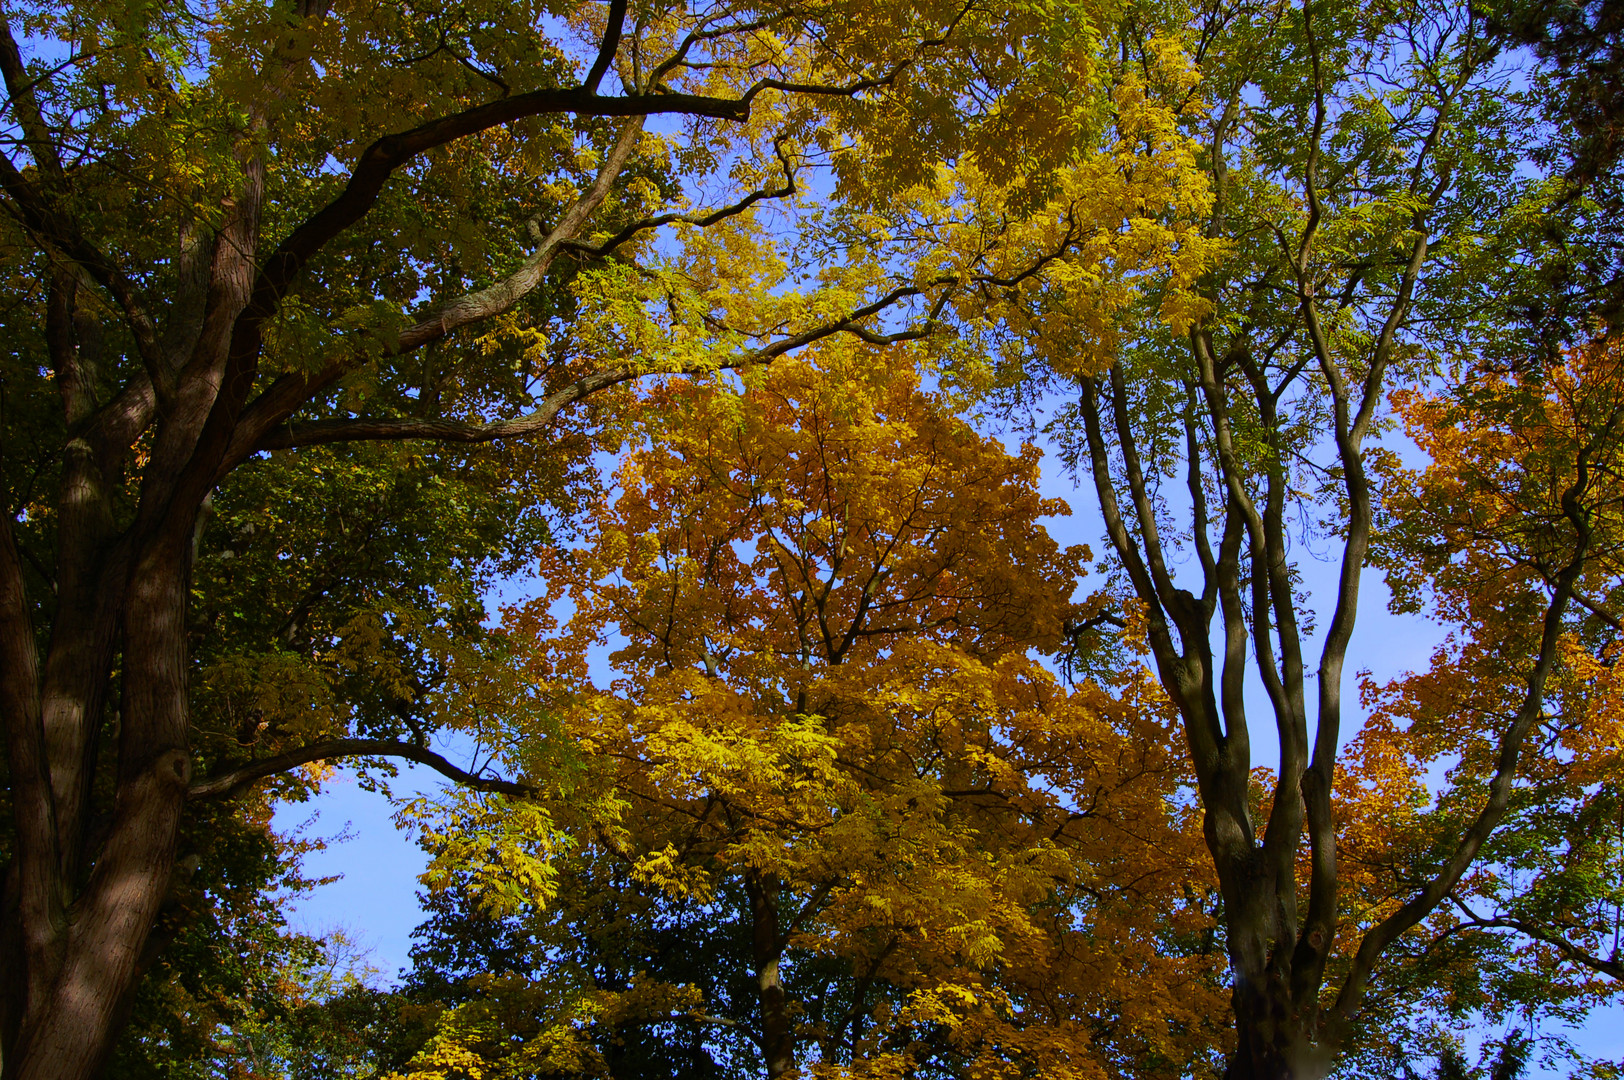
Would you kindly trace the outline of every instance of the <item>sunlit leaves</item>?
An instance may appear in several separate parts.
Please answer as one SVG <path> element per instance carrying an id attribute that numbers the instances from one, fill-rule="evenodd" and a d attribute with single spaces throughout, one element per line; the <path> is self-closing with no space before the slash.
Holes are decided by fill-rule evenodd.
<path id="1" fill-rule="evenodd" d="M 662 386 L 659 437 L 630 450 L 612 499 L 595 509 L 580 546 L 551 554 L 542 568 L 550 592 L 507 619 L 516 634 L 537 627 L 532 666 L 543 700 L 580 752 L 583 772 L 543 802 L 551 820 L 477 816 L 466 799 L 442 810 L 442 864 L 474 860 L 466 888 L 485 896 L 478 869 L 503 845 L 491 828 L 562 830 L 578 846 L 555 850 L 556 896 L 529 917 L 532 935 L 558 951 L 524 983 L 491 995 L 511 1003 L 558 982 L 601 994 L 638 961 L 646 941 L 686 950 L 682 933 L 760 934 L 759 895 L 776 897 L 770 953 L 741 961 L 682 954 L 697 984 L 756 977 L 769 960 L 797 1004 L 794 1040 L 817 1075 L 884 1075 L 951 1061 L 996 1075 L 1039 1067 L 1064 1076 L 1112 1076 L 1119 1057 L 1154 1049 L 1173 1073 L 1195 1053 L 1216 986 L 1210 953 L 1168 950 L 1169 938 L 1208 926 L 1194 879 L 1198 838 L 1175 801 L 1180 779 L 1165 706 L 1141 677 L 1068 689 L 1031 654 L 1057 646 L 1085 552 L 1059 550 L 1039 521 L 1065 508 L 1038 495 L 1035 452 L 1013 455 L 948 412 L 899 359 L 858 347 L 819 350 L 817 361 L 782 362 L 740 384 L 672 382 Z M 575 1020 L 569 1008 L 550 1005 L 527 1045 L 543 1046 L 574 1028 L 600 1047 L 665 1017 Z M 552 738 L 515 729 L 510 757 L 545 786 L 551 774 L 533 758 Z M 855 1013 L 814 1012 L 818 979 Z M 572 612 L 560 638 L 543 612 L 566 595 Z M 436 1046 L 480 1044 L 447 1022 Z M 611 685 L 588 674 L 611 641 Z M 755 1025 L 732 999 L 703 1004 Z"/>

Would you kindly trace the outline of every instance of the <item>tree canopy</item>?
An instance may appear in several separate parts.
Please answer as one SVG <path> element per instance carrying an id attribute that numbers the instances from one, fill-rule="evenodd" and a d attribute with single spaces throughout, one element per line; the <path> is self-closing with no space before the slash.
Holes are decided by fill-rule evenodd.
<path id="1" fill-rule="evenodd" d="M 73 1080 L 103 1075 L 1199 1077 L 1280 1080 L 1467 1068 L 1452 1035 L 1515 1018 L 1494 1070 L 1565 1051 L 1537 1026 L 1618 999 L 1624 843 L 1619 782 L 1617 484 L 1624 392 L 1617 328 L 1616 18 L 1599 8 L 1288 0 L 1212 5 L 1019 0 L 345 5 L 337 3 L 8 4 L 0 215 L 0 715 L 6 747 L 0 818 L 0 1079 Z M 370 985 L 278 914 L 300 881 L 298 844 L 270 833 L 269 808 L 316 793 L 339 762 L 381 786 L 401 760 L 435 768 L 452 786 L 402 810 L 433 854 L 416 966 L 399 988 Z M 1387 683 L 1361 675 L 1356 621 L 1370 568 L 1386 572 L 1395 611 L 1447 629 L 1431 664 Z M 1099 551 L 1053 538 L 1072 507 Z M 515 581 L 531 595 L 496 612 L 492 591 Z"/>

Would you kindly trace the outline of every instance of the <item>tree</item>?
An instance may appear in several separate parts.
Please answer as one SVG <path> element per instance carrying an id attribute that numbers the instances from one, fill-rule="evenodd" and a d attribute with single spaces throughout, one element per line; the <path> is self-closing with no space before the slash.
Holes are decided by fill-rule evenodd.
<path id="1" fill-rule="evenodd" d="M 1624 272 L 1615 255 L 1620 246 L 1615 224 L 1624 197 L 1619 166 L 1624 147 L 1624 84 L 1619 73 L 1624 70 L 1624 12 L 1612 3 L 1551 3 L 1544 0 L 1519 0 L 1487 6 L 1490 30 L 1511 45 L 1530 49 L 1544 62 L 1532 73 L 1547 136 L 1532 156 L 1559 176 L 1563 195 L 1544 217 L 1541 249 L 1532 259 L 1525 256 L 1530 280 L 1518 292 L 1517 315 L 1540 334 L 1549 349 L 1583 343 L 1593 322 L 1602 322 L 1616 330 L 1624 318 Z"/>
<path id="2" fill-rule="evenodd" d="M 277 841 L 264 825 L 270 809 L 262 804 L 254 814 L 220 813 L 195 825 L 213 834 L 206 843 L 189 836 L 188 849 L 199 865 L 183 894 L 175 899 L 160 930 L 173 936 L 168 949 L 134 996 L 128 1025 L 113 1052 L 108 1072 L 122 1077 L 161 1080 L 266 1072 L 246 1064 L 268 1057 L 263 1034 L 303 1004 L 308 983 L 327 983 L 315 992 L 326 994 L 355 966 L 352 947 L 339 934 L 326 941 L 292 931 L 281 909 L 286 896 L 315 886 L 299 875 L 303 843 Z"/>
<path id="3" fill-rule="evenodd" d="M 1461 611 L 1497 665 L 1498 708 L 1481 714 L 1457 693 L 1426 698 L 1453 746 L 1475 763 L 1453 774 L 1429 845 L 1390 847 L 1358 815 L 1381 812 L 1382 794 L 1365 799 L 1359 770 L 1339 768 L 1346 734 L 1343 678 L 1381 499 L 1373 473 L 1391 384 L 1426 387 L 1431 365 L 1474 354 L 1489 364 L 1518 351 L 1517 327 L 1495 295 L 1511 277 L 1482 256 L 1528 243 L 1553 195 L 1549 183 L 1516 170 L 1529 160 L 1526 115 L 1479 17 L 1462 5 L 1414 4 L 1382 9 L 1315 2 L 1202 9 L 1189 33 L 1209 107 L 1197 123 L 1215 196 L 1206 231 L 1227 249 L 1202 288 L 1207 307 L 1192 320 L 1158 327 L 1148 304 L 1123 323 L 1117 355 L 1079 370 L 1074 399 L 1052 427 L 1097 494 L 1127 611 L 1140 621 L 1161 683 L 1182 719 L 1222 903 L 1237 1044 L 1225 1077 L 1282 1079 L 1325 1076 L 1344 1053 L 1382 1039 L 1372 1027 L 1393 1003 L 1371 1000 L 1372 986 L 1400 996 L 1425 992 L 1410 946 L 1512 848 L 1494 845 L 1529 774 L 1528 751 L 1580 606 L 1574 590 L 1604 552 L 1598 518 L 1609 480 L 1582 440 L 1539 520 L 1556 519 L 1561 542 L 1543 549 L 1544 578 L 1528 579 L 1502 618 Z M 1408 539 L 1440 575 L 1466 554 L 1459 534 L 1415 516 Z M 1307 588 L 1304 555 L 1329 551 L 1337 569 L 1330 603 L 1317 605 Z M 1258 792 L 1253 719 L 1260 701 L 1280 753 Z M 1051 298 L 1035 287 L 1026 299 L 1036 320 L 1050 313 Z M 1370 735 L 1368 766 L 1392 751 L 1380 733 Z M 1455 418 L 1471 417 L 1484 400 L 1465 397 Z M 1512 444 L 1498 468 L 1523 467 Z M 1521 977 L 1552 987 L 1522 963 Z M 1439 458 L 1438 483 L 1455 464 Z"/>
<path id="4" fill-rule="evenodd" d="M 456 710 L 446 672 L 488 682 L 503 660 L 485 653 L 471 596 L 514 551 L 478 503 L 491 489 L 550 494 L 598 420 L 576 407 L 650 372 L 750 367 L 839 332 L 877 341 L 918 336 L 952 296 L 980 283 L 976 251 L 961 246 L 952 265 L 915 274 L 918 237 L 885 233 L 884 219 L 807 215 L 803 250 L 840 252 L 823 271 L 764 245 L 763 208 L 794 195 L 806 167 L 832 167 L 844 204 L 860 210 L 932 175 L 939 158 L 978 152 L 991 172 L 1042 188 L 1046 169 L 1087 148 L 1098 95 L 1088 10 L 943 4 L 439 6 L 356 10 L 324 4 L 110 6 L 14 5 L 0 47 L 8 143 L 0 168 L 7 274 L 0 533 L 0 716 L 6 735 L 6 863 L 0 910 L 0 1074 L 14 1078 L 90 1077 L 105 1060 L 139 980 L 164 947 L 163 912 L 186 883 L 181 841 L 201 802 L 340 756 L 411 759 L 484 789 L 522 789 L 453 764 L 427 748 L 429 727 Z M 448 512 L 466 545 L 421 544 L 423 529 L 372 530 L 286 502 L 336 491 L 384 514 Z M 458 580 L 397 580 L 394 558 L 425 549 Z M 225 605 L 192 624 L 200 567 L 244 606 Z M 368 537 L 339 569 L 297 562 L 338 547 L 332 527 Z M 218 644 L 203 696 L 195 662 Z M 233 511 L 210 521 L 213 492 Z M 501 441 L 500 457 L 467 449 Z"/>
<path id="5" fill-rule="evenodd" d="M 1524 1074 L 1533 1040 L 1519 1031 L 1512 1031 L 1503 1041 L 1493 1062 L 1484 1061 L 1478 1068 L 1469 1067 L 1460 1051 L 1451 1046 L 1445 1046 L 1438 1054 L 1437 1080 L 1473 1080 L 1486 1076 L 1490 1080 L 1516 1080 Z M 1406 1080 L 1416 1080 L 1416 1075 L 1406 1064 L 1404 1076 Z"/>
<path id="6" fill-rule="evenodd" d="M 1444 859 L 1459 836 L 1472 834 L 1485 788 L 1504 802 L 1501 826 L 1485 835 L 1478 858 L 1409 947 L 1413 964 L 1440 968 L 1456 1002 L 1494 1014 L 1537 1006 L 1577 1020 L 1588 1007 L 1617 993 L 1624 974 L 1618 948 L 1624 838 L 1620 831 L 1619 761 L 1624 749 L 1614 657 L 1618 648 L 1618 470 L 1624 398 L 1617 341 L 1603 339 L 1570 354 L 1559 367 L 1516 373 L 1461 369 L 1435 394 L 1402 393 L 1395 399 L 1409 432 L 1431 459 L 1424 471 L 1389 466 L 1391 528 L 1383 558 L 1402 605 L 1427 612 L 1453 630 L 1426 670 L 1366 691 L 1375 709 L 1349 756 L 1361 829 L 1346 844 L 1351 858 L 1367 868 L 1357 889 L 1374 906 L 1395 893 L 1393 877 Z M 1449 786 L 1434 799 L 1420 797 L 1426 776 L 1448 765 Z M 1543 689 L 1533 709 L 1530 684 L 1543 676 Z"/>
<path id="7" fill-rule="evenodd" d="M 1092 609 L 1070 603 L 1086 551 L 1058 549 L 1038 521 L 1067 509 L 1036 494 L 1036 449 L 1014 454 L 972 429 L 904 365 L 861 347 L 830 346 L 747 379 L 744 391 L 680 381 L 664 384 L 661 437 L 633 450 L 619 467 L 616 499 L 595 508 L 578 548 L 550 554 L 547 593 L 506 620 L 533 657 L 545 705 L 505 738 L 523 774 L 555 786 L 543 819 L 503 798 L 456 797 L 439 840 L 443 882 L 506 913 L 502 965 L 474 973 L 475 995 L 448 1011 L 414 1067 L 424 1076 L 585 1074 L 614 1076 L 813 1075 L 1182 1076 L 1211 1050 L 1220 989 L 1207 936 L 1210 913 L 1165 704 L 1140 674 L 1069 690 L 1031 654 L 1060 649 L 1067 623 Z M 613 687 L 601 689 L 587 675 L 590 650 L 615 639 Z M 583 756 L 574 772 L 551 763 L 560 743 Z M 564 599 L 574 611 L 560 637 L 550 613 Z"/>

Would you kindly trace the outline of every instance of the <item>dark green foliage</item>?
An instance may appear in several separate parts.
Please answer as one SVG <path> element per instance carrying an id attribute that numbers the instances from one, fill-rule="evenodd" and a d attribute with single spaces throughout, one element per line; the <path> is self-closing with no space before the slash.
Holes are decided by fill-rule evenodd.
<path id="1" fill-rule="evenodd" d="M 1475 1066 L 1469 1064 L 1463 1052 L 1454 1044 L 1446 1044 L 1439 1052 L 1434 1070 L 1428 1079 L 1417 1073 L 1408 1060 L 1402 1065 L 1404 1080 L 1521 1080 L 1526 1074 L 1534 1044 L 1533 1038 L 1519 1029 L 1512 1029 L 1503 1039 L 1490 1041 L 1482 1048 L 1479 1064 Z"/>

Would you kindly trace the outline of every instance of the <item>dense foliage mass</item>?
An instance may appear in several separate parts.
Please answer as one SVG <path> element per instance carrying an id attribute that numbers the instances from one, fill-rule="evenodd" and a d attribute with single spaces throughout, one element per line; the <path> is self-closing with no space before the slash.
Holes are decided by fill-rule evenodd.
<path id="1" fill-rule="evenodd" d="M 1281 0 L 1215 5 L 1057 0 L 440 3 L 18 3 L 4 6 L 0 302 L 0 1080 L 315 1077 L 1305 1078 L 1469 1074 L 1467 1043 L 1485 1041 L 1479 1073 L 1508 1078 L 1541 1062 L 1593 1077 L 1617 1075 L 1553 1029 L 1620 999 L 1624 897 L 1624 532 L 1624 343 L 1620 343 L 1620 19 L 1609 5 Z M 341 764 L 382 787 L 400 760 L 429 766 L 451 783 L 401 811 L 432 854 L 414 965 L 398 986 L 285 922 L 305 843 L 270 830 L 272 808 L 310 797 Z M 1394 681 L 1362 675 L 1356 619 L 1375 570 L 1386 574 L 1395 614 L 1440 625 L 1444 644 Z M 1099 553 L 1054 539 L 1074 508 Z"/>

